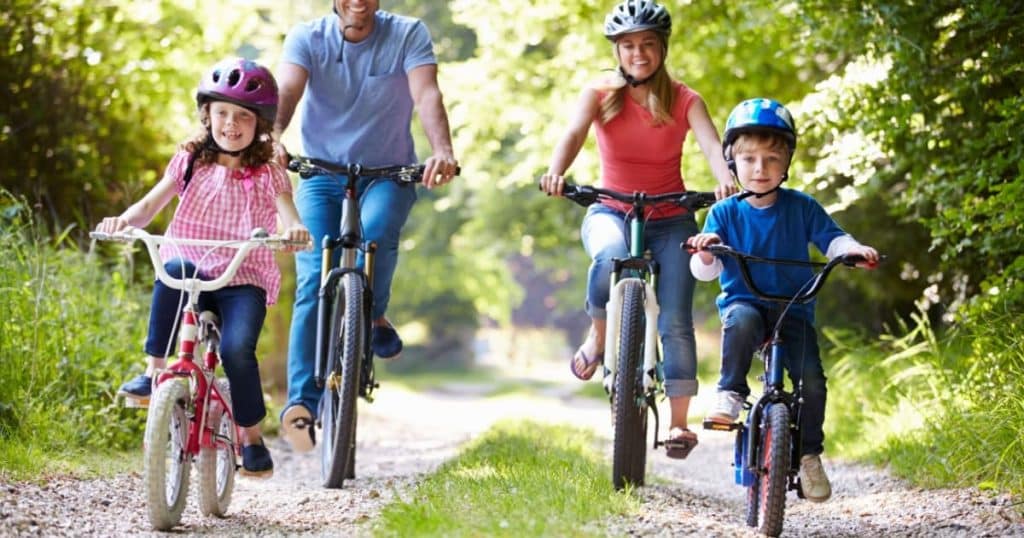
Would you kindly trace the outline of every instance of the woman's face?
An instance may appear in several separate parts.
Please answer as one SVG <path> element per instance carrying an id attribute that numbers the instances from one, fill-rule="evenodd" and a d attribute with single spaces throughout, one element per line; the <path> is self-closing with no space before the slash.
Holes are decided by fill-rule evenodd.
<path id="1" fill-rule="evenodd" d="M 242 151 L 251 144 L 255 137 L 257 125 L 257 116 L 255 112 L 244 107 L 223 101 L 212 101 L 209 106 L 211 132 L 215 141 L 225 151 Z"/>
<path id="2" fill-rule="evenodd" d="M 634 78 L 642 80 L 652 76 L 661 65 L 664 58 L 664 49 L 661 38 L 656 32 L 648 30 L 623 35 L 615 41 L 615 48 L 619 63 L 626 72 Z"/>

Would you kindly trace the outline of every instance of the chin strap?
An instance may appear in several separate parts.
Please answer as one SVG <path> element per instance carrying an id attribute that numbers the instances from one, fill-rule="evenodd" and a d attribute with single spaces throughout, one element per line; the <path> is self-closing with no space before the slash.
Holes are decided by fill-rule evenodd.
<path id="1" fill-rule="evenodd" d="M 619 72 L 631 87 L 636 87 L 646 83 L 653 77 L 653 75 L 644 79 L 637 79 L 629 74 L 619 65 Z"/>
<path id="2" fill-rule="evenodd" d="M 777 191 L 781 188 L 781 182 L 779 185 L 772 189 L 766 192 L 760 193 L 756 193 L 752 191 L 744 189 L 737 196 L 738 201 L 752 196 L 756 198 L 762 198 L 771 194 Z"/>
<path id="3" fill-rule="evenodd" d="M 204 148 L 229 155 L 233 157 L 238 157 L 256 141 L 255 138 L 247 147 L 242 150 L 232 151 L 225 150 L 218 145 L 211 132 L 208 131 L 208 135 L 204 143 Z"/>

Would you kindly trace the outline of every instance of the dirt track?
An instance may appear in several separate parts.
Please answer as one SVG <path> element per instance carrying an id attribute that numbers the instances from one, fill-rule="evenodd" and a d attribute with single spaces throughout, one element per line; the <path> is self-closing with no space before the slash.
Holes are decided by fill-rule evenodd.
<path id="1" fill-rule="evenodd" d="M 564 382 L 533 396 L 481 397 L 487 386 L 447 385 L 427 393 L 413 393 L 385 383 L 374 404 L 361 406 L 358 478 L 339 491 L 320 488 L 317 454 L 294 454 L 276 438 L 270 442 L 276 465 L 274 477 L 268 480 L 239 479 L 228 519 L 201 518 L 191 499 L 176 535 L 348 536 L 372 534 L 372 522 L 381 508 L 397 495 L 410 491 L 417 478 L 458 452 L 459 446 L 503 418 L 523 418 L 587 426 L 607 437 L 609 421 L 607 406 L 596 400 L 573 399 L 568 396 L 578 385 L 567 375 L 562 364 L 546 364 L 517 374 Z M 827 504 L 812 504 L 789 495 L 784 536 L 1024 536 L 1024 522 L 1009 498 L 970 490 L 925 491 L 911 488 L 880 470 L 824 459 L 833 482 L 834 496 Z M 661 453 L 649 453 L 649 486 L 640 490 L 646 506 L 640 517 L 608 520 L 613 535 L 654 536 L 755 536 L 743 523 L 743 490 L 732 484 L 731 435 L 701 431 L 701 443 L 686 461 L 669 460 Z M 146 536 L 159 534 L 149 532 L 141 494 L 141 477 L 136 473 L 103 480 L 54 479 L 43 485 L 0 483 L 0 536 Z M 694 407 L 701 410 L 706 403 L 699 399 Z"/>

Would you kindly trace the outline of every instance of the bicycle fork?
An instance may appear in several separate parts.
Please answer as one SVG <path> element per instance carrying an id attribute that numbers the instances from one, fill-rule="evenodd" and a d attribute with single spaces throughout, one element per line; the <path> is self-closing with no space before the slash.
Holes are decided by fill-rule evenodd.
<path id="1" fill-rule="evenodd" d="M 645 332 L 644 336 L 643 381 L 644 393 L 649 391 L 657 384 L 657 348 L 658 342 L 657 321 L 660 310 L 653 284 L 634 277 L 613 282 L 607 307 L 607 322 L 604 362 L 605 375 L 603 385 L 607 393 L 611 395 L 617 371 L 619 344 L 619 328 L 625 287 L 627 282 L 641 282 L 644 287 Z"/>

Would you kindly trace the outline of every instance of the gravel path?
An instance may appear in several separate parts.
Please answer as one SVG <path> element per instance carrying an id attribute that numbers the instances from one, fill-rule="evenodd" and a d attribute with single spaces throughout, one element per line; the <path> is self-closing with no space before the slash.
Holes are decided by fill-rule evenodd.
<path id="1" fill-rule="evenodd" d="M 453 385 L 425 394 L 406 391 L 385 382 L 375 403 L 361 406 L 357 478 L 338 491 L 320 488 L 317 453 L 295 454 L 279 439 L 268 440 L 276 464 L 274 476 L 267 480 L 239 479 L 227 519 L 200 517 L 193 498 L 174 534 L 185 536 L 343 536 L 372 534 L 372 522 L 383 506 L 413 486 L 418 478 L 458 452 L 460 446 L 501 418 L 522 418 L 592 427 L 602 436 L 609 436 L 608 406 L 593 400 L 576 400 L 565 396 L 576 384 L 554 387 L 539 395 L 481 398 L 479 387 Z M 1024 525 L 1019 508 L 1008 496 L 993 496 L 973 489 L 925 490 L 909 487 L 880 470 L 824 458 L 833 483 L 834 497 L 825 504 L 808 503 L 789 494 L 784 536 L 1024 536 Z M 686 461 L 669 460 L 661 453 L 649 453 L 648 487 L 640 489 L 645 511 L 637 517 L 609 519 L 612 535 L 641 536 L 755 536 L 743 521 L 743 490 L 732 483 L 732 435 L 700 431 L 701 443 Z M 152 536 L 145 514 L 140 473 L 133 473 L 108 479 L 84 480 L 56 477 L 42 484 L 0 483 L 0 536 Z M 534 372 L 547 380 L 565 378 L 561 363 L 556 371 Z M 694 407 L 701 410 L 706 403 L 699 399 Z"/>

